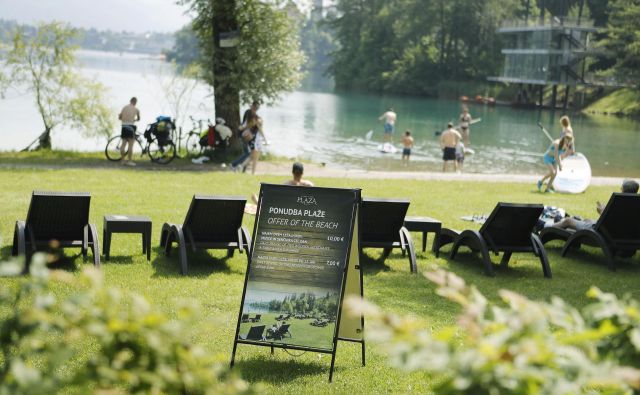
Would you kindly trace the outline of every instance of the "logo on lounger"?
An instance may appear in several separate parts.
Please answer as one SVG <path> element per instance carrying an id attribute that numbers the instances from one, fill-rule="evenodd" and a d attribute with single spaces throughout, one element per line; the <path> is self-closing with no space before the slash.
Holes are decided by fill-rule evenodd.
<path id="1" fill-rule="evenodd" d="M 311 196 L 299 196 L 297 199 L 297 203 L 299 203 L 306 206 L 313 205 L 317 205 L 317 201 L 316 201 L 315 197 Z"/>

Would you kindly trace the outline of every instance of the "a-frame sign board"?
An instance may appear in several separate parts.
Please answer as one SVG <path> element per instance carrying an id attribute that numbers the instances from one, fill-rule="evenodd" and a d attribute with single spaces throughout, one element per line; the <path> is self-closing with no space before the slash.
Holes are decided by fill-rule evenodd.
<path id="1" fill-rule="evenodd" d="M 243 291 L 231 359 L 233 368 L 238 343 L 279 348 L 332 354 L 329 382 L 332 378 L 338 340 L 362 343 L 362 363 L 365 363 L 363 331 L 364 317 L 342 317 L 342 304 L 346 294 L 362 297 L 362 274 L 359 264 L 359 244 L 358 215 L 361 199 L 360 190 L 261 184 L 249 260 Z"/>

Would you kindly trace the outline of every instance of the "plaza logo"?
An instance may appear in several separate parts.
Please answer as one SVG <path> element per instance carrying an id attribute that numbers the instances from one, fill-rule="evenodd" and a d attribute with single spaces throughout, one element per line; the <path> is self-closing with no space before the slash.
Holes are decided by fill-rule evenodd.
<path id="1" fill-rule="evenodd" d="M 299 196 L 297 199 L 297 203 L 299 203 L 306 206 L 313 205 L 317 205 L 317 201 L 316 201 L 315 197 L 311 196 Z"/>

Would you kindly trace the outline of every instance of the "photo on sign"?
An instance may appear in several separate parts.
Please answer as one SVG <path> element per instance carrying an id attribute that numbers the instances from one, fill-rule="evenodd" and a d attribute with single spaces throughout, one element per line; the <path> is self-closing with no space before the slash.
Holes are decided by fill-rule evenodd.
<path id="1" fill-rule="evenodd" d="M 339 290 L 301 285 L 300 286 L 263 282 L 250 282 L 247 287 L 240 325 L 239 340 L 247 340 L 300 346 L 331 350 L 333 346 L 333 338 L 338 310 L 339 296 Z"/>

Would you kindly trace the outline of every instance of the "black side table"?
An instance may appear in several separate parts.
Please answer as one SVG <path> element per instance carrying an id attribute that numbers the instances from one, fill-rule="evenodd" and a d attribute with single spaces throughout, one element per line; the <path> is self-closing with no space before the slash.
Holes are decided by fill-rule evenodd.
<path id="1" fill-rule="evenodd" d="M 441 228 L 441 221 L 428 217 L 409 217 L 409 216 L 405 218 L 404 225 L 407 230 L 411 231 L 422 232 L 422 251 L 425 252 L 427 243 L 427 234 L 431 232 L 435 233 L 435 238 L 432 247 L 432 251 L 435 252 L 437 258 L 439 255 L 439 251 L 435 247 L 437 244 L 440 236 Z"/>
<path id="2" fill-rule="evenodd" d="M 152 224 L 150 217 L 144 216 L 112 215 L 104 216 L 103 235 L 103 249 L 105 260 L 108 260 L 110 251 L 111 237 L 113 233 L 142 233 L 142 241 L 143 253 L 146 253 L 148 262 L 150 259 Z"/>

